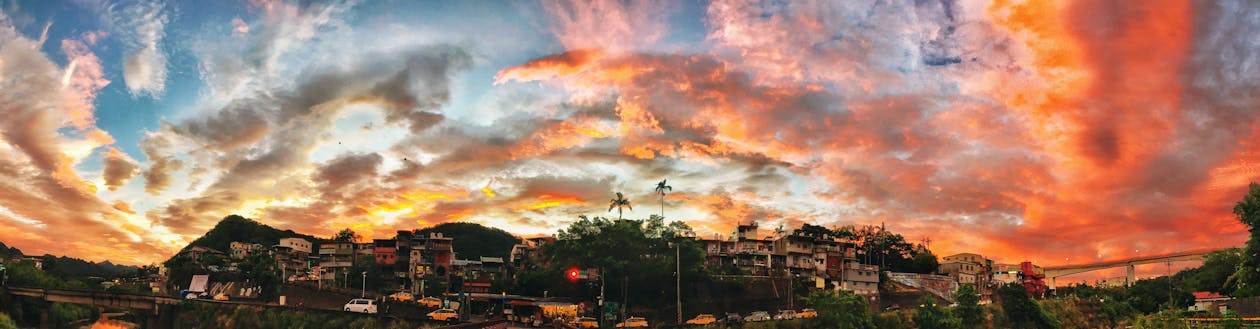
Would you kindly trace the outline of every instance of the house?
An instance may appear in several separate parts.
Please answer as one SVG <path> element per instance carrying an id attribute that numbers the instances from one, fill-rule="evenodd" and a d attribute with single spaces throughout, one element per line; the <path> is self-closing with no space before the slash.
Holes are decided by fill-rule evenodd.
<path id="1" fill-rule="evenodd" d="M 793 234 L 780 237 L 773 241 L 773 249 L 776 256 L 782 257 L 783 268 L 787 269 L 789 273 L 798 276 L 811 277 L 815 276 L 817 268 L 814 255 L 815 247 L 815 238 Z"/>
<path id="2" fill-rule="evenodd" d="M 373 242 L 373 253 L 375 264 L 389 268 L 392 272 L 392 268 L 396 263 L 397 255 L 396 244 L 396 240 L 390 239 L 375 239 Z"/>
<path id="3" fill-rule="evenodd" d="M 426 236 L 413 236 L 409 258 L 411 276 L 414 280 L 429 277 L 438 277 L 445 280 L 451 272 L 452 262 L 454 258 L 453 246 L 453 238 L 445 237 L 440 233 L 431 233 Z"/>
<path id="4" fill-rule="evenodd" d="M 329 243 L 320 245 L 318 257 L 321 274 L 323 280 L 334 280 L 338 274 L 344 274 L 353 264 L 355 253 L 354 244 L 349 242 L 340 242 L 338 243 Z"/>
<path id="5" fill-rule="evenodd" d="M 230 247 L 231 259 L 244 259 L 257 252 L 263 250 L 263 245 L 244 242 L 231 242 Z"/>
<path id="6" fill-rule="evenodd" d="M 226 255 L 222 252 L 214 249 L 200 246 L 192 246 L 180 252 L 180 254 L 190 259 L 194 262 L 199 262 L 204 257 L 223 257 Z"/>
<path id="7" fill-rule="evenodd" d="M 989 284 L 991 275 L 993 272 L 993 265 L 992 261 L 980 255 L 972 253 L 962 253 L 943 257 L 938 272 L 952 277 L 960 284 L 973 284 L 981 289 L 985 289 Z"/>
<path id="8" fill-rule="evenodd" d="M 1201 311 L 1210 312 L 1216 309 L 1220 303 L 1231 300 L 1233 298 L 1214 292 L 1201 291 L 1199 292 L 1193 292 L 1192 294 L 1195 300 L 1193 305 L 1187 308 L 1191 311 Z"/>
<path id="9" fill-rule="evenodd" d="M 312 250 L 312 246 L 311 242 L 301 238 L 285 238 L 279 240 L 278 246 L 282 247 L 287 248 L 295 252 L 300 252 L 306 254 L 310 254 Z"/>

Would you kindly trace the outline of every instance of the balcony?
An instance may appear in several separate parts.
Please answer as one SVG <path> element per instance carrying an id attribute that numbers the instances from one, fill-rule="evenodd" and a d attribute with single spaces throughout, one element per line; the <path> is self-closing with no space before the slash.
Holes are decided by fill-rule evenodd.
<path id="1" fill-rule="evenodd" d="M 330 261 L 328 262 L 320 262 L 319 265 L 323 268 L 351 267 L 353 262 L 347 261 Z"/>

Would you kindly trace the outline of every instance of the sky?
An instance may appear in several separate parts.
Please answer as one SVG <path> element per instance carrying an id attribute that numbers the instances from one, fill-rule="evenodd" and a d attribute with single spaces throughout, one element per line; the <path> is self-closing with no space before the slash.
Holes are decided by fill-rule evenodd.
<path id="1" fill-rule="evenodd" d="M 727 235 L 738 223 L 757 222 L 765 231 L 802 225 L 882 225 L 943 255 L 974 251 L 1000 262 L 1030 261 L 1052 265 L 1242 245 L 1247 231 L 1230 211 L 1250 182 L 1260 181 L 1260 91 L 1260 4 L 1252 1 L 1023 1 L 917 0 L 865 1 L 208 1 L 0 0 L 0 240 L 34 255 L 46 253 L 134 264 L 158 263 L 233 213 L 273 226 L 325 237 L 347 227 L 369 238 L 455 221 L 482 223 L 524 236 L 551 234 L 583 215 L 615 217 L 607 202 L 620 191 L 632 202 L 627 219 L 659 214 L 689 223 L 703 238 Z M 673 190 L 662 198 L 652 188 L 665 179 Z"/>

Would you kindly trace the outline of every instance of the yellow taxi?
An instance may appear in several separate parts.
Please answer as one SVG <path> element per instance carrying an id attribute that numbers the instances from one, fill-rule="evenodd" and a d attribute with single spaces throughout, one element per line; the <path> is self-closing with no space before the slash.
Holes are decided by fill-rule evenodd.
<path id="1" fill-rule="evenodd" d="M 459 319 L 459 314 L 453 310 L 449 309 L 439 309 L 434 311 L 427 314 L 427 318 L 432 320 L 446 322 L 457 322 Z"/>
<path id="2" fill-rule="evenodd" d="M 415 297 L 411 294 L 407 292 L 398 292 L 388 296 L 389 299 L 400 302 L 406 302 L 415 300 Z"/>
<path id="3" fill-rule="evenodd" d="M 579 328 L 599 328 L 599 322 L 597 319 L 590 317 L 582 317 L 575 319 L 574 324 Z"/>
<path id="4" fill-rule="evenodd" d="M 709 314 L 698 314 L 695 318 L 687 320 L 685 323 L 691 325 L 707 325 L 715 323 L 717 319 L 713 315 Z"/>
<path id="5" fill-rule="evenodd" d="M 805 308 L 799 313 L 797 315 L 798 318 L 812 318 L 817 316 L 818 315 L 816 310 L 809 308 Z"/>
<path id="6" fill-rule="evenodd" d="M 639 317 L 630 317 L 623 322 L 615 324 L 615 327 L 620 328 L 626 328 L 647 327 L 649 326 L 645 318 Z"/>
<path id="7" fill-rule="evenodd" d="M 434 297 L 426 297 L 419 300 L 418 301 L 419 304 L 428 307 L 438 307 L 442 305 L 442 300 Z"/>

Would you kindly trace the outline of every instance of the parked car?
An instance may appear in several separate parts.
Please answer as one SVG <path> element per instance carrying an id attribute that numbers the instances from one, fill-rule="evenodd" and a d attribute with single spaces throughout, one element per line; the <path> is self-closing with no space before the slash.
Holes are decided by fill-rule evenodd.
<path id="1" fill-rule="evenodd" d="M 805 308 L 799 313 L 797 315 L 798 318 L 812 318 L 818 316 L 817 311 L 811 308 Z"/>
<path id="2" fill-rule="evenodd" d="M 378 303 L 372 299 L 353 299 L 343 306 L 344 311 L 371 314 L 376 314 L 378 311 Z"/>
<path id="3" fill-rule="evenodd" d="M 621 328 L 649 327 L 648 323 L 645 318 L 639 317 L 631 317 L 622 322 L 616 324 L 614 327 Z"/>
<path id="4" fill-rule="evenodd" d="M 396 292 L 396 293 L 389 295 L 388 298 L 395 301 L 402 302 L 406 302 L 415 300 L 414 296 L 407 292 Z"/>
<path id="5" fill-rule="evenodd" d="M 437 321 L 448 322 L 454 323 L 459 321 L 459 314 L 455 311 L 451 309 L 447 309 L 439 309 L 429 313 L 425 316 L 429 319 Z"/>
<path id="6" fill-rule="evenodd" d="M 747 316 L 742 320 L 745 322 L 755 322 L 768 321 L 772 319 L 768 312 L 762 311 L 756 311 Z"/>
<path id="7" fill-rule="evenodd" d="M 580 317 L 575 319 L 574 324 L 576 326 L 579 328 L 599 328 L 599 322 L 597 319 L 590 317 Z"/>
<path id="8" fill-rule="evenodd" d="M 191 291 L 187 290 L 184 290 L 180 292 L 179 296 L 186 299 L 195 299 L 202 298 L 206 297 L 206 293 L 204 292 Z"/>
<path id="9" fill-rule="evenodd" d="M 779 310 L 781 311 L 772 318 L 775 320 L 789 320 L 796 319 L 797 315 L 795 310 Z"/>
<path id="10" fill-rule="evenodd" d="M 725 323 L 729 324 L 738 323 L 742 322 L 743 318 L 742 316 L 737 313 L 726 313 L 724 318 L 721 320 Z"/>
<path id="11" fill-rule="evenodd" d="M 425 297 L 418 300 L 418 303 L 423 306 L 430 307 L 438 307 L 442 305 L 442 300 L 438 298 L 432 297 Z"/>
<path id="12" fill-rule="evenodd" d="M 713 315 L 709 314 L 698 314 L 695 318 L 687 320 L 685 323 L 691 325 L 707 325 L 715 323 L 717 319 Z"/>
<path id="13" fill-rule="evenodd" d="M 228 295 L 221 293 L 220 293 L 213 296 L 212 299 L 216 301 L 226 301 L 230 299 Z"/>

